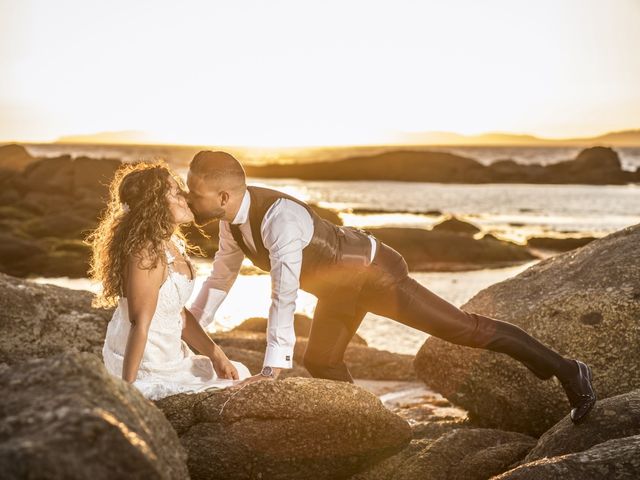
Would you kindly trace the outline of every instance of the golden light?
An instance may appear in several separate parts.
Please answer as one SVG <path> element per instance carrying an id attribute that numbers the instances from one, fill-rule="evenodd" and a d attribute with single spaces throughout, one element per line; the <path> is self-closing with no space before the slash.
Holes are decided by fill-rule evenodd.
<path id="1" fill-rule="evenodd" d="M 450 2 L 425 1 L 363 2 L 199 2 L 50 2 L 30 0 L 0 3 L 0 69 L 4 72 L 0 92 L 0 139 L 51 141 L 62 135 L 127 130 L 145 130 L 152 141 L 166 143 L 279 146 L 344 145 L 391 142 L 402 132 L 447 131 L 470 134 L 491 131 L 522 132 L 553 137 L 597 134 L 612 130 L 636 127 L 640 118 L 640 59 L 636 48 L 640 43 L 640 4 L 632 0 L 614 2 L 577 0 L 524 2 L 459 0 Z"/>

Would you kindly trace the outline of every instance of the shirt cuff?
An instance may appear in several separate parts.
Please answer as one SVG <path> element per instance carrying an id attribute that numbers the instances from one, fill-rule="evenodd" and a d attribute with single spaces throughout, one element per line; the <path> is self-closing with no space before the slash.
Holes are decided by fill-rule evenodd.
<path id="1" fill-rule="evenodd" d="M 293 347 L 267 346 L 263 366 L 267 366 L 281 368 L 289 369 L 293 367 Z"/>
<path id="2" fill-rule="evenodd" d="M 204 328 L 208 327 L 213 322 L 215 314 L 221 304 L 227 296 L 227 291 L 216 289 L 209 289 L 204 308 L 200 307 L 197 300 L 192 305 L 187 308 L 193 315 L 200 325 Z"/>

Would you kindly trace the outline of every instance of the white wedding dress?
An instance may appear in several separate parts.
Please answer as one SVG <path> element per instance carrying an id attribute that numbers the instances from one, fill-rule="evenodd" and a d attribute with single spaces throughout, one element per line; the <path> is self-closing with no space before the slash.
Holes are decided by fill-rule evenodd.
<path id="1" fill-rule="evenodd" d="M 195 354 L 181 337 L 181 333 L 184 323 L 181 313 L 194 288 L 195 280 L 173 269 L 174 256 L 166 249 L 168 264 L 168 277 L 160 288 L 156 309 L 150 324 L 147 341 L 136 379 L 133 383 L 149 400 L 157 400 L 177 393 L 201 391 L 210 388 L 224 388 L 232 385 L 238 381 L 218 378 L 211 361 L 207 356 Z M 127 298 L 121 297 L 108 325 L 102 352 L 104 363 L 110 374 L 122 378 L 123 359 L 130 327 L 128 316 Z M 236 367 L 240 380 L 252 375 L 244 364 L 231 360 L 232 364 Z M 184 244 L 175 235 L 172 239 L 184 256 L 189 261 Z"/>

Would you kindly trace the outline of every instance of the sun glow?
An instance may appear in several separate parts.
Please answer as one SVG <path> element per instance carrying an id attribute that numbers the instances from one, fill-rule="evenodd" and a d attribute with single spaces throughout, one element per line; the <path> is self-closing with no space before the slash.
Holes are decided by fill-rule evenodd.
<path id="1" fill-rule="evenodd" d="M 640 4 L 634 1 L 577 0 L 525 2 L 456 0 L 449 2 L 378 1 L 374 2 L 217 1 L 57 2 L 30 0 L 15 2 L 0 0 L 0 69 L 5 73 L 0 80 L 0 140 L 50 141 L 64 135 L 126 130 L 143 130 L 157 143 L 271 146 L 353 145 L 391 142 L 399 133 L 437 130 L 471 134 L 489 131 L 523 132 L 550 137 L 591 135 L 613 130 L 636 128 L 640 119 L 640 57 L 635 53 L 640 42 Z"/>

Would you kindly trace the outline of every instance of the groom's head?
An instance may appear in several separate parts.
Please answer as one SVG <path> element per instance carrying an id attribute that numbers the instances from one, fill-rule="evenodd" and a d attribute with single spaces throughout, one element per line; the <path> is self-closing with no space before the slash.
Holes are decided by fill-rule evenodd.
<path id="1" fill-rule="evenodd" d="M 203 225 L 217 219 L 232 221 L 239 208 L 246 189 L 246 176 L 242 165 L 230 154 L 220 151 L 201 151 L 194 156 L 190 164 L 187 179 L 187 183 L 189 190 L 188 204 L 194 214 L 196 224 Z"/>

